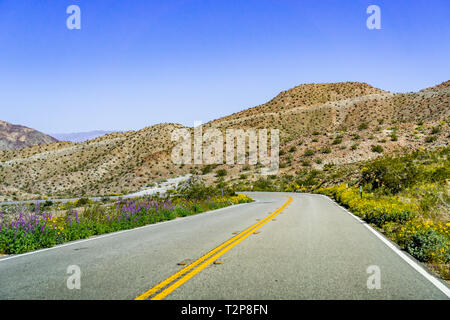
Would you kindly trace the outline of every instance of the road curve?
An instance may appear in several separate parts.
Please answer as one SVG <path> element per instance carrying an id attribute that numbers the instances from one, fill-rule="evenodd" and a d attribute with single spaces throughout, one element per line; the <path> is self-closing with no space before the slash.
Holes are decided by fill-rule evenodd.
<path id="1" fill-rule="evenodd" d="M 320 195 L 279 193 L 247 193 L 257 201 L 131 230 L 114 233 L 24 255 L 0 258 L 0 299 L 134 299 L 138 297 L 172 299 L 391 299 L 449 299 L 447 285 L 432 276 L 417 263 L 410 264 L 367 227 L 329 199 Z M 73 264 L 81 269 L 80 289 L 68 289 L 67 280 L 70 275 L 66 271 Z M 369 289 L 367 283 L 374 265 L 379 271 L 380 288 Z M 154 292 L 150 290 L 162 283 L 166 285 Z"/>

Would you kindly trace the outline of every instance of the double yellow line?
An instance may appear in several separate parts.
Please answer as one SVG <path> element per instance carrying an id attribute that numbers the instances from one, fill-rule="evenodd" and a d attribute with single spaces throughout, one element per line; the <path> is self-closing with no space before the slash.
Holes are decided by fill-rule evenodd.
<path id="1" fill-rule="evenodd" d="M 135 298 L 135 300 L 144 300 L 150 298 L 150 300 L 159 300 L 163 299 L 198 273 L 212 263 L 229 250 L 249 236 L 253 232 L 261 227 L 281 212 L 292 202 L 293 198 L 289 196 L 289 200 L 274 212 L 259 222 L 249 227 L 243 231 L 195 261 L 184 268 L 163 281 L 146 292 Z"/>

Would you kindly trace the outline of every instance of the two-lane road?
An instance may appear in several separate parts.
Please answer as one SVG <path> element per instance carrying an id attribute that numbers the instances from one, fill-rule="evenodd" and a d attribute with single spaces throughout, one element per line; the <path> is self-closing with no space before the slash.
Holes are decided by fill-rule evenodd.
<path id="1" fill-rule="evenodd" d="M 248 193 L 257 201 L 136 229 L 102 236 L 28 254 L 0 259 L 0 299 L 251 299 L 449 299 L 449 288 L 404 254 L 398 254 L 393 246 L 329 199 L 319 195 L 271 193 Z M 81 289 L 67 289 L 67 267 L 77 265 L 81 271 Z M 368 289 L 367 282 L 371 274 L 366 271 L 371 265 L 380 270 L 380 289 Z"/>

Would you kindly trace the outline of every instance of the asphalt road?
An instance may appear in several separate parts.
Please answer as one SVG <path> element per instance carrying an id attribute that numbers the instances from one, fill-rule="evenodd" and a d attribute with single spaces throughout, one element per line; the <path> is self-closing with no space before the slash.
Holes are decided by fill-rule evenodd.
<path id="1" fill-rule="evenodd" d="M 402 258 L 395 250 L 367 227 L 329 199 L 320 195 L 296 194 L 248 193 L 257 201 L 131 230 L 98 237 L 24 255 L 0 258 L 0 299 L 244 299 L 449 299 L 449 287 L 432 276 L 414 261 Z M 81 272 L 79 289 L 67 289 L 67 279 L 72 276 L 66 272 L 69 265 L 77 265 Z M 366 271 L 379 269 L 379 282 L 368 281 L 381 286 L 370 290 L 366 282 L 375 275 Z"/>

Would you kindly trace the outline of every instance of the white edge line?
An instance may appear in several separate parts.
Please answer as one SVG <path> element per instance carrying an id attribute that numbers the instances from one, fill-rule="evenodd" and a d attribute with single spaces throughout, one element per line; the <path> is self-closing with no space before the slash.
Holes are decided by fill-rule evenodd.
<path id="1" fill-rule="evenodd" d="M 428 272 L 421 266 L 396 247 L 393 243 L 363 220 L 352 213 L 345 208 L 340 205 L 328 196 L 320 194 L 314 194 L 322 196 L 329 200 L 365 226 L 369 230 L 406 262 L 418 272 L 428 280 L 436 287 L 448 297 L 450 298 L 450 289 L 439 280 Z"/>
<path id="2" fill-rule="evenodd" d="M 252 199 L 255 201 L 248 203 L 243 203 L 208 211 L 184 217 L 179 217 L 179 219 L 175 219 L 156 223 L 130 229 L 122 230 L 101 235 L 91 237 L 91 238 L 73 241 L 55 246 L 41 249 L 21 254 L 13 255 L 2 258 L 0 258 L 0 263 L 11 259 L 24 257 L 30 255 L 61 248 L 86 242 L 89 241 L 102 239 L 108 237 L 117 235 L 128 232 L 136 231 L 141 229 L 155 227 L 160 226 L 167 223 L 176 222 L 183 220 L 200 216 L 207 214 L 216 213 L 223 210 L 228 209 L 235 208 L 241 206 L 256 203 L 260 201 L 256 199 Z"/>

